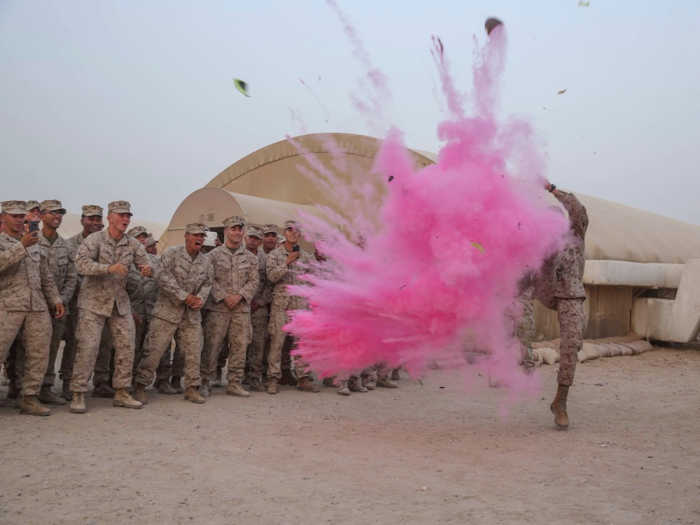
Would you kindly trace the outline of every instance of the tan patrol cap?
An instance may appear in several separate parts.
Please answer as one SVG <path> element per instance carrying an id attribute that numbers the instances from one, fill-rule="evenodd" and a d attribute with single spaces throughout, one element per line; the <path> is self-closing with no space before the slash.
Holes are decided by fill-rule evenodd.
<path id="1" fill-rule="evenodd" d="M 120 214 L 127 213 L 133 215 L 130 209 L 130 203 L 127 201 L 114 201 L 108 204 L 108 213 L 116 213 Z"/>
<path id="2" fill-rule="evenodd" d="M 278 234 L 278 228 L 276 224 L 268 223 L 270 224 L 266 224 L 262 227 L 262 231 L 263 235 L 265 235 L 269 233 L 273 233 Z"/>
<path id="3" fill-rule="evenodd" d="M 65 207 L 64 209 L 60 200 L 45 200 L 40 203 L 40 208 L 42 212 L 61 211 L 62 215 L 66 213 Z"/>
<path id="4" fill-rule="evenodd" d="M 35 200 L 30 200 L 25 202 L 25 208 L 27 212 L 28 212 L 36 208 L 40 208 L 41 207 L 39 202 Z"/>
<path id="5" fill-rule="evenodd" d="M 228 218 L 223 221 L 223 225 L 226 227 L 232 227 L 238 225 L 242 227 L 246 227 L 246 222 L 244 218 L 239 216 L 233 216 Z"/>
<path id="6" fill-rule="evenodd" d="M 259 239 L 263 239 L 263 234 L 262 230 L 258 227 L 254 226 L 250 226 L 246 229 L 246 233 L 249 237 L 250 236 L 258 237 Z"/>
<path id="7" fill-rule="evenodd" d="M 284 226 L 285 230 L 290 228 L 297 231 L 301 231 L 301 227 L 297 221 L 293 220 L 286 220 Z"/>
<path id="8" fill-rule="evenodd" d="M 5 213 L 13 215 L 24 215 L 27 213 L 26 206 L 26 202 L 17 200 L 12 200 L 8 201 L 3 201 L 0 205 L 2 208 L 2 213 Z"/>
<path id="9" fill-rule="evenodd" d="M 87 217 L 94 216 L 98 216 L 103 217 L 103 208 L 99 206 L 95 205 L 83 205 L 82 208 L 82 215 Z"/>
<path id="10" fill-rule="evenodd" d="M 146 246 L 148 247 L 153 246 L 153 245 L 158 243 L 157 239 L 156 241 L 152 234 L 149 233 L 146 242 Z"/>
<path id="11" fill-rule="evenodd" d="M 144 234 L 148 235 L 148 233 L 144 226 L 135 226 L 128 231 L 127 234 L 133 237 L 137 237 Z"/>
<path id="12" fill-rule="evenodd" d="M 205 224 L 201 223 L 191 223 L 186 225 L 185 230 L 185 234 L 206 234 L 209 230 Z"/>

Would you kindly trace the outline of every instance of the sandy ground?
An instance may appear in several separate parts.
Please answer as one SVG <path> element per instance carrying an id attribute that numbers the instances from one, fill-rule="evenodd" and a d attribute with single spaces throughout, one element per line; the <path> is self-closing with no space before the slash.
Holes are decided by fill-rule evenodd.
<path id="1" fill-rule="evenodd" d="M 20 417 L 14 408 L 0 408 L 0 524 L 66 523 L 310 523 L 559 523 L 651 524 L 668 523 L 700 523 L 700 352 L 696 349 L 663 349 L 637 356 L 602 359 L 580 365 L 568 408 L 573 423 L 568 431 L 556 431 L 548 406 L 555 387 L 556 367 L 542 366 L 544 394 L 513 407 L 507 420 L 497 415 L 504 390 L 483 388 L 467 396 L 463 378 L 441 370 L 419 383 L 401 379 L 399 390 L 383 390 L 343 398 L 327 387 L 319 394 L 302 393 L 285 386 L 277 396 L 257 392 L 249 399 L 231 398 L 218 388 L 206 406 L 194 406 L 178 396 L 163 396 L 150 391 L 150 405 L 139 411 L 112 408 L 109 400 L 89 399 L 88 415 L 71 415 L 67 407 L 57 407 L 49 418 Z"/>

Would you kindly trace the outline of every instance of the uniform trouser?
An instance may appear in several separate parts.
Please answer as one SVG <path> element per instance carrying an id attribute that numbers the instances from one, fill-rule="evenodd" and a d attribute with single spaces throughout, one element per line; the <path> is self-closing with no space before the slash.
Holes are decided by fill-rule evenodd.
<path id="1" fill-rule="evenodd" d="M 533 299 L 521 296 L 519 299 L 522 307 L 522 316 L 517 320 L 515 328 L 515 336 L 519 339 L 521 348 L 521 358 L 524 370 L 529 370 L 534 368 L 534 358 L 532 344 L 534 336 L 534 328 L 535 324 L 534 317 L 534 310 Z"/>
<path id="2" fill-rule="evenodd" d="M 66 318 L 64 317 L 58 319 L 52 318 L 52 330 L 48 366 L 43 381 L 43 385 L 53 386 L 56 378 L 56 370 L 55 368 L 57 356 L 64 333 L 67 322 Z"/>
<path id="3" fill-rule="evenodd" d="M 5 363 L 6 371 L 8 379 L 13 383 L 16 389 L 21 390 L 22 388 L 22 382 L 24 374 L 25 354 L 24 348 L 21 341 L 21 335 L 18 334 L 11 346 Z"/>
<path id="4" fill-rule="evenodd" d="M 248 346 L 249 376 L 255 379 L 262 379 L 264 371 L 263 361 L 264 357 L 266 343 L 268 339 L 268 332 L 269 316 L 258 316 L 256 317 L 251 317 L 252 331 L 252 338 L 251 342 Z"/>
<path id="5" fill-rule="evenodd" d="M 133 366 L 133 371 L 134 375 L 143 355 L 143 346 L 148 328 L 148 322 L 145 315 L 141 315 L 141 323 L 135 323 L 135 354 Z"/>
<path id="6" fill-rule="evenodd" d="M 102 341 L 105 325 L 108 327 L 115 350 L 113 386 L 116 389 L 127 388 L 131 386 L 133 369 L 135 330 L 133 317 L 130 313 L 123 315 L 119 314 L 115 303 L 111 316 L 105 316 L 80 308 L 76 336 L 78 344 L 73 374 L 70 384 L 71 392 L 87 392 L 89 380 L 95 368 Z M 96 373 L 93 382 L 96 386 L 100 381 Z"/>
<path id="7" fill-rule="evenodd" d="M 202 378 L 210 381 L 214 379 L 216 371 L 217 359 L 222 347 L 227 337 L 229 350 L 227 379 L 229 383 L 241 383 L 244 373 L 247 347 L 251 340 L 252 332 L 250 313 L 238 313 L 209 311 L 204 322 L 204 330 L 205 334 L 201 368 Z"/>
<path id="8" fill-rule="evenodd" d="M 557 314 L 560 327 L 561 340 L 560 347 L 560 365 L 557 379 L 560 385 L 571 386 L 573 383 L 576 366 L 578 359 L 578 352 L 583 348 L 583 333 L 586 327 L 587 320 L 583 306 L 584 298 L 557 298 Z"/>
<path id="9" fill-rule="evenodd" d="M 273 304 L 271 309 L 268 330 L 270 337 L 270 348 L 268 356 L 268 378 L 274 378 L 281 379 L 282 375 L 282 352 L 287 334 L 282 328 L 287 324 L 289 320 L 288 311 L 281 308 Z M 299 357 L 294 357 L 293 359 L 296 376 L 300 379 L 310 375 L 306 370 L 306 366 Z"/>
<path id="10" fill-rule="evenodd" d="M 48 365 L 51 336 L 51 318 L 48 311 L 41 311 L 23 312 L 4 310 L 0 310 L 0 362 L 4 362 L 11 346 L 18 335 L 25 350 L 24 363 L 24 374 L 22 388 L 22 394 L 31 396 L 39 394 Z"/>
<path id="11" fill-rule="evenodd" d="M 168 380 L 172 377 L 180 378 L 184 377 L 185 361 L 184 355 L 181 351 L 179 345 L 175 345 L 175 349 L 172 353 L 172 360 L 171 355 L 170 348 L 166 349 L 156 371 L 156 378 L 159 380 Z"/>
<path id="12" fill-rule="evenodd" d="M 59 373 L 60 380 L 71 382 L 73 375 L 75 359 L 78 345 L 77 338 L 77 328 L 80 309 L 76 306 L 71 306 L 71 313 L 67 318 L 64 332 L 65 342 Z M 112 355 L 112 339 L 109 327 L 105 325 L 102 331 L 97 357 L 94 368 L 94 373 L 93 382 L 95 386 L 103 383 L 109 384 L 111 376 L 110 366 Z"/>
<path id="13" fill-rule="evenodd" d="M 220 351 L 218 356 L 217 363 L 217 368 L 222 368 L 225 366 L 230 353 L 228 341 L 224 340 Z"/>
<path id="14" fill-rule="evenodd" d="M 203 342 L 201 323 L 190 323 L 185 316 L 180 323 L 173 323 L 155 316 L 151 321 L 144 345 L 144 353 L 135 377 L 136 383 L 140 385 L 150 385 L 153 381 L 156 370 L 164 354 L 170 347 L 173 337 L 184 354 L 185 362 L 184 369 L 185 383 L 186 387 L 197 387 L 200 383 L 200 375 L 199 371 Z"/>

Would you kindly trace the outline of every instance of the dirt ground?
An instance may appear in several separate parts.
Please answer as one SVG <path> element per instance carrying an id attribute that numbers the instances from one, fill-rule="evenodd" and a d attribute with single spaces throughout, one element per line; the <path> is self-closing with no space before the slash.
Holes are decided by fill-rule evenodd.
<path id="1" fill-rule="evenodd" d="M 276 397 L 257 392 L 249 399 L 231 398 L 218 388 L 205 406 L 195 406 L 180 397 L 150 393 L 150 403 L 141 411 L 112 408 L 110 400 L 88 398 L 89 414 L 71 415 L 67 407 L 57 407 L 49 418 L 22 417 L 11 407 L 0 408 L 0 524 L 82 523 L 244 523 L 386 523 L 588 523 L 623 524 L 700 523 L 700 350 L 692 349 L 660 349 L 639 356 L 602 359 L 579 365 L 569 404 L 570 430 L 556 430 L 548 406 L 555 389 L 556 367 L 540 366 L 544 387 L 542 395 L 512 407 L 505 421 L 497 413 L 504 391 L 485 387 L 467 395 L 462 376 L 439 370 L 419 383 L 402 378 L 399 390 L 383 390 L 343 398 L 328 387 L 313 395 L 284 386 Z"/>

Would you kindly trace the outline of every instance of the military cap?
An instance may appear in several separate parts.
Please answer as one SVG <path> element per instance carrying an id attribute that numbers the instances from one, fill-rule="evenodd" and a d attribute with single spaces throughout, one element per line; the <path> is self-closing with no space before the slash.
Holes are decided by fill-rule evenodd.
<path id="1" fill-rule="evenodd" d="M 35 200 L 30 200 L 25 202 L 25 210 L 28 212 L 36 208 L 40 208 L 41 207 L 39 202 Z"/>
<path id="2" fill-rule="evenodd" d="M 283 244 L 286 240 L 284 236 L 280 236 L 278 240 L 278 244 Z"/>
<path id="3" fill-rule="evenodd" d="M 95 205 L 83 205 L 82 208 L 82 215 L 87 217 L 94 216 L 103 216 L 103 211 L 102 207 Z"/>
<path id="4" fill-rule="evenodd" d="M 13 215 L 23 215 L 27 213 L 26 206 L 26 201 L 12 200 L 10 201 L 4 201 L 0 204 L 2 208 L 2 213 L 5 213 Z"/>
<path id="5" fill-rule="evenodd" d="M 206 234 L 209 230 L 205 224 L 201 223 L 191 223 L 186 225 L 185 230 L 185 234 Z"/>
<path id="6" fill-rule="evenodd" d="M 133 237 L 137 237 L 144 234 L 148 235 L 148 233 L 145 227 L 141 226 L 135 226 L 128 231 L 127 234 Z"/>
<path id="7" fill-rule="evenodd" d="M 130 209 L 130 203 L 127 201 L 114 201 L 108 204 L 108 213 L 115 213 L 122 214 L 127 213 L 133 215 Z"/>
<path id="8" fill-rule="evenodd" d="M 278 232 L 278 228 L 276 224 L 270 223 L 269 224 L 265 224 L 262 229 L 263 236 L 269 233 L 273 233 L 277 234 Z"/>
<path id="9" fill-rule="evenodd" d="M 152 234 L 149 233 L 146 242 L 146 246 L 148 247 L 153 246 L 153 245 L 158 243 L 158 241 L 154 238 Z"/>
<path id="10" fill-rule="evenodd" d="M 63 208 L 61 201 L 57 200 L 45 200 L 40 203 L 40 208 L 42 212 L 60 211 L 64 215 L 66 212 L 65 208 Z"/>
<path id="11" fill-rule="evenodd" d="M 245 219 L 239 216 L 233 216 L 224 220 L 223 223 L 224 227 L 232 227 L 238 225 L 242 226 L 240 227 L 245 227 L 246 223 Z"/>
<path id="12" fill-rule="evenodd" d="M 286 220 L 284 226 L 285 230 L 290 228 L 295 230 L 297 231 L 301 231 L 301 227 L 299 223 L 297 221 L 293 220 Z"/>
<path id="13" fill-rule="evenodd" d="M 253 236 L 257 237 L 261 239 L 263 238 L 263 234 L 262 230 L 258 227 L 254 226 L 249 226 L 246 230 L 246 234 L 249 236 Z"/>

